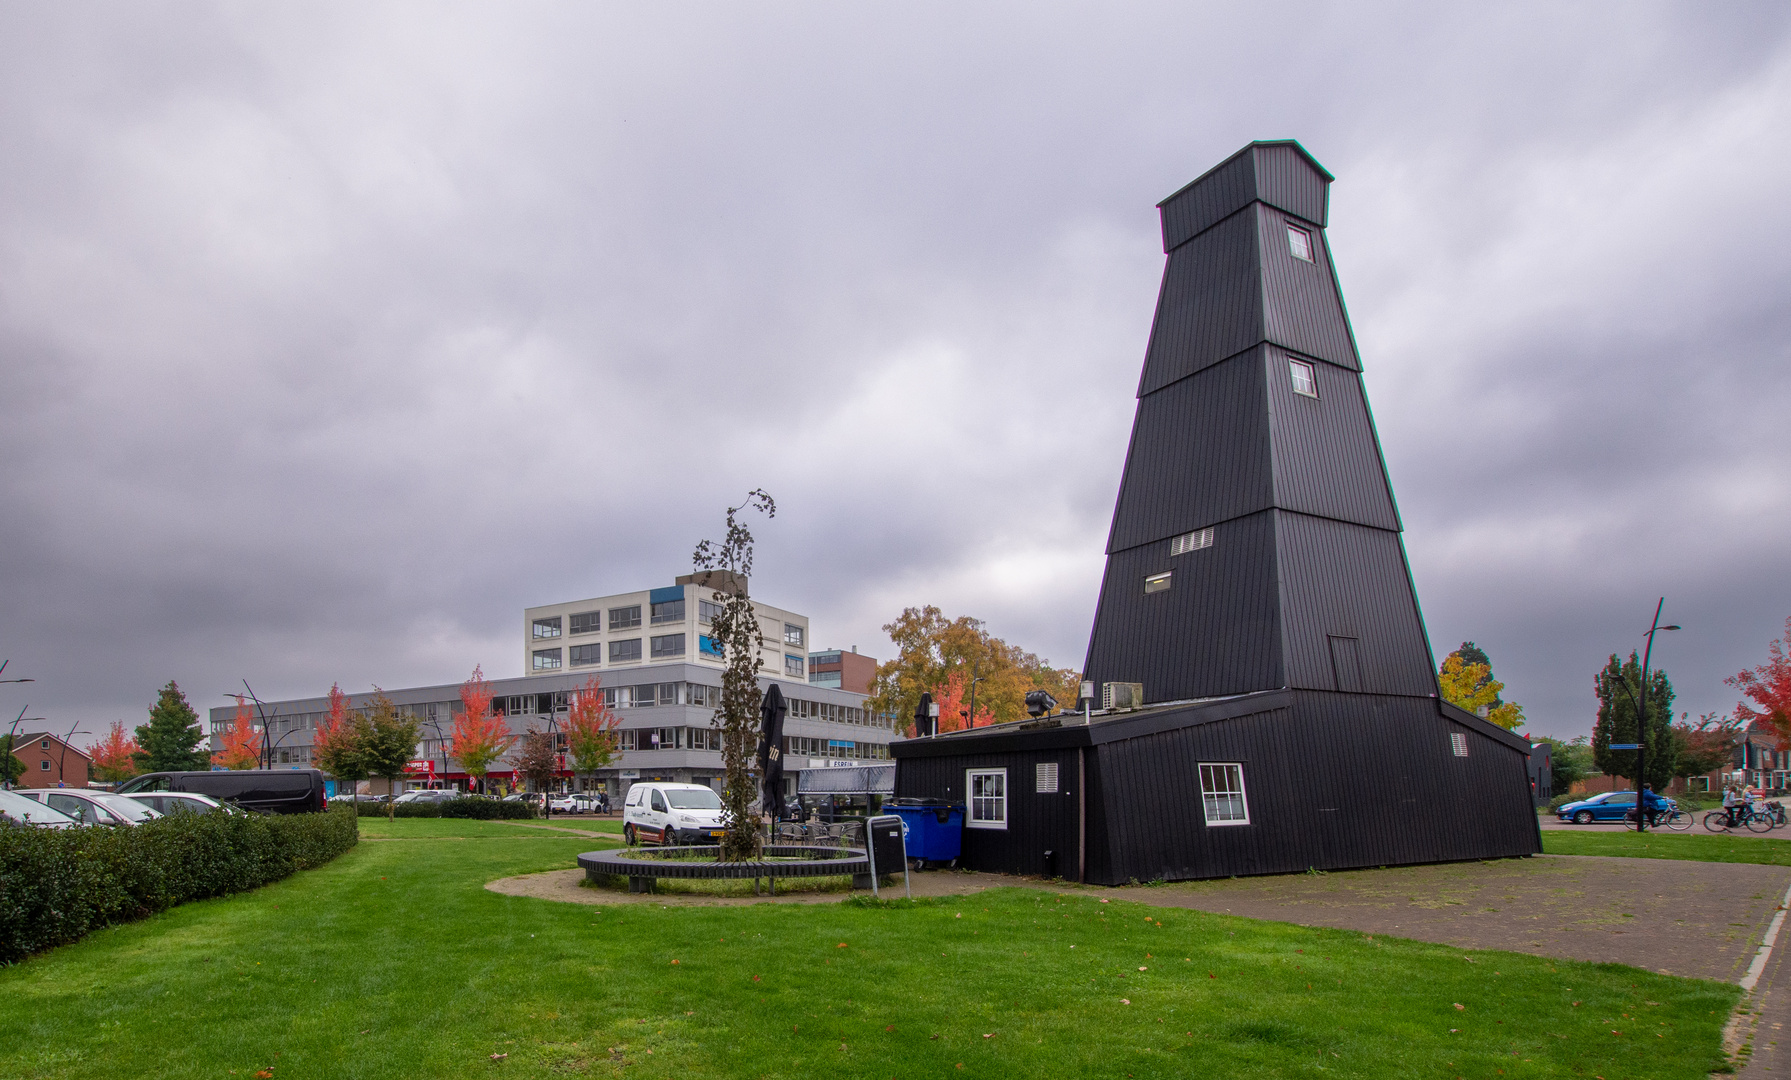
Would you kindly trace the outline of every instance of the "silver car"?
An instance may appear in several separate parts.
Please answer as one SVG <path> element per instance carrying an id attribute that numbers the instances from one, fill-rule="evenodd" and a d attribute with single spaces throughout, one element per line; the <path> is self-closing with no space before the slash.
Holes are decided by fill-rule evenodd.
<path id="1" fill-rule="evenodd" d="M 132 826 L 162 817 L 159 812 L 127 796 L 76 789 L 33 789 L 17 792 L 25 797 L 62 813 L 85 825 Z"/>
<path id="2" fill-rule="evenodd" d="M 71 828 L 79 824 L 74 819 L 58 811 L 13 791 L 0 790 L 0 819 L 17 824 L 53 828 Z"/>
<path id="3" fill-rule="evenodd" d="M 187 792 L 155 792 L 131 795 L 123 797 L 143 804 L 164 816 L 176 813 L 214 813 L 218 812 L 241 815 L 247 812 L 203 794 Z"/>

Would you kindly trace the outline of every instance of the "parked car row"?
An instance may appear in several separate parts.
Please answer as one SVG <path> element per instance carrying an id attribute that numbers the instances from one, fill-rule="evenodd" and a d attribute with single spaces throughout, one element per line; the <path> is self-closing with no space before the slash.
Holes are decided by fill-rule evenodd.
<path id="1" fill-rule="evenodd" d="M 85 825 L 132 826 L 176 813 L 219 813 L 242 814 L 247 812 L 207 796 L 195 793 L 158 793 L 132 796 L 81 789 L 29 789 L 15 792 L 0 791 L 0 817 L 17 824 L 61 828 Z"/>

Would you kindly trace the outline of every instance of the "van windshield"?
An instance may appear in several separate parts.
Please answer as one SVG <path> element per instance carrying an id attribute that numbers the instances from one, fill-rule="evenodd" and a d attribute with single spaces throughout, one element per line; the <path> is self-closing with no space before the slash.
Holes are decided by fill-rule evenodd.
<path id="1" fill-rule="evenodd" d="M 721 805 L 720 799 L 712 790 L 705 788 L 694 788 L 690 789 L 672 789 L 664 792 L 671 806 L 676 809 L 719 809 Z"/>

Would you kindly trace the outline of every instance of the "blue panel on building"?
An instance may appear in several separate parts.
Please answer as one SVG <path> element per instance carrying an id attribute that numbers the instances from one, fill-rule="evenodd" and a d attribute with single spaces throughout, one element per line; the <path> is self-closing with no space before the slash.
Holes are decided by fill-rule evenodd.
<path id="1" fill-rule="evenodd" d="M 650 595 L 650 603 L 658 604 L 676 601 L 684 598 L 684 589 L 681 585 L 652 589 Z"/>

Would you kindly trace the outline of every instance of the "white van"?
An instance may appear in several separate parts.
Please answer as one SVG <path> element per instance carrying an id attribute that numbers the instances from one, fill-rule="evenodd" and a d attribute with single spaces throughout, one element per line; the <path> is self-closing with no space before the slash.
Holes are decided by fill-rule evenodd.
<path id="1" fill-rule="evenodd" d="M 716 844 L 724 833 L 720 797 L 709 787 L 695 784 L 660 782 L 636 782 L 629 790 L 624 805 L 624 835 L 627 843 L 694 844 Z"/>

